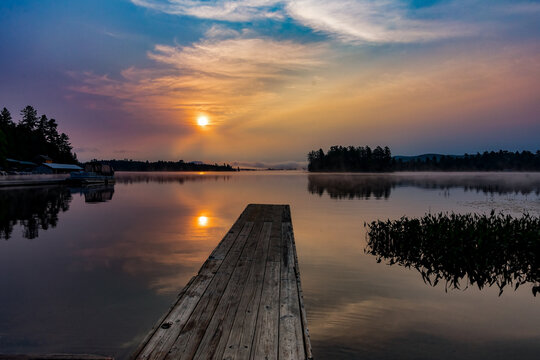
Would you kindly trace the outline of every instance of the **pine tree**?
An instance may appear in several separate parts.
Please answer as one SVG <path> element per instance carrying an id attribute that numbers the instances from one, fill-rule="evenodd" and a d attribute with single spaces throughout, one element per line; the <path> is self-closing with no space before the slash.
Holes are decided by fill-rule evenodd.
<path id="1" fill-rule="evenodd" d="M 0 167 L 4 166 L 7 155 L 7 139 L 5 134 L 0 127 Z"/>
<path id="2" fill-rule="evenodd" d="M 18 126 L 20 126 L 27 129 L 32 131 L 36 129 L 38 122 L 37 112 L 32 106 L 28 105 L 22 110 L 21 111 L 22 119 Z"/>
<path id="3" fill-rule="evenodd" d="M 45 128 L 45 136 L 47 141 L 54 144 L 57 143 L 59 135 L 57 131 L 58 126 L 55 119 L 51 118 L 52 119 L 49 119 Z"/>
<path id="4" fill-rule="evenodd" d="M 0 129 L 4 129 L 5 130 L 6 128 L 14 126 L 11 115 L 7 108 L 4 107 L 2 111 L 0 113 Z"/>

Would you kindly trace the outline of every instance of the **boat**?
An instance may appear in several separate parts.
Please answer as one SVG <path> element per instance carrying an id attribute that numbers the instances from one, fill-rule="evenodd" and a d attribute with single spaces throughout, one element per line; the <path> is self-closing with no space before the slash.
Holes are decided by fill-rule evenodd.
<path id="1" fill-rule="evenodd" d="M 110 165 L 104 164 L 97 162 L 90 162 L 85 164 L 83 171 L 71 172 L 70 177 L 66 180 L 68 183 L 72 183 L 85 185 L 92 184 L 104 184 L 106 185 L 115 183 L 114 174 L 114 169 Z"/>

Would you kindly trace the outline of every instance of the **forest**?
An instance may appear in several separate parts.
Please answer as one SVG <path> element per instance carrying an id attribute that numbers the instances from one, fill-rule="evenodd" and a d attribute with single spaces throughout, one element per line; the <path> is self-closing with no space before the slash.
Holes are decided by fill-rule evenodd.
<path id="1" fill-rule="evenodd" d="M 393 157 L 388 146 L 384 147 L 378 146 L 373 150 L 369 147 L 339 146 L 331 146 L 327 153 L 322 150 L 308 152 L 308 170 L 312 172 L 381 172 L 404 171 L 540 171 L 540 149 L 534 153 L 530 151 L 513 152 L 503 150 L 479 153 L 473 155 L 465 154 L 460 156 L 450 155 L 416 156 L 407 159 Z"/>
<path id="2" fill-rule="evenodd" d="M 172 161 L 158 161 L 154 162 L 131 160 L 99 160 L 100 163 L 111 165 L 115 171 L 200 171 L 235 171 L 237 170 L 228 164 L 217 165 L 219 164 L 205 164 L 201 163 L 185 162 L 182 159 L 176 162 Z"/>
<path id="3" fill-rule="evenodd" d="M 38 116 L 37 111 L 29 105 L 20 111 L 21 118 L 19 122 L 15 123 L 9 110 L 4 107 L 0 114 L 0 166 L 5 165 L 6 158 L 11 158 L 16 160 L 31 161 L 38 155 L 46 155 L 52 158 L 55 162 L 73 164 L 77 163 L 77 157 L 72 151 L 72 147 L 67 134 L 58 132 L 58 124 L 54 118 L 49 118 L 45 115 Z"/>
<path id="4" fill-rule="evenodd" d="M 381 172 L 393 171 L 393 161 L 389 147 L 384 148 L 377 146 L 373 151 L 369 146 L 363 147 L 357 147 L 351 146 L 347 147 L 339 146 L 331 146 L 326 155 L 322 149 L 316 151 L 311 151 L 308 155 L 308 170 L 313 172 L 322 171 Z"/>

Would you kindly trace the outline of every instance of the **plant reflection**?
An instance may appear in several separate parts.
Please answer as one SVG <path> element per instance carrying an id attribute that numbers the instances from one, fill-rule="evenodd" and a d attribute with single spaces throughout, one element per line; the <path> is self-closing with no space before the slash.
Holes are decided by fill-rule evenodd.
<path id="1" fill-rule="evenodd" d="M 389 265 L 396 264 L 419 271 L 424 282 L 435 287 L 441 280 L 445 282 L 445 289 L 460 289 L 462 279 L 466 280 L 465 289 L 470 285 L 476 285 L 480 289 L 494 285 L 498 287 L 500 296 L 506 286 L 517 288 L 526 283 L 533 285 L 532 290 L 534 297 L 540 290 L 540 218 L 527 215 L 517 218 L 492 212 L 488 215 L 468 214 L 463 215 L 451 214 L 426 215 L 419 219 L 410 219 L 406 217 L 397 220 L 375 221 L 368 225 L 366 253 L 374 255 L 378 262 L 385 261 Z"/>
<path id="2" fill-rule="evenodd" d="M 467 191 L 474 191 L 489 194 L 509 194 L 513 193 L 526 195 L 531 194 L 540 195 L 540 178 L 538 174 L 516 177 L 511 174 L 480 174 L 476 173 L 448 174 L 423 173 L 419 174 L 406 174 L 395 173 L 391 174 L 312 174 L 308 175 L 308 192 L 321 196 L 326 192 L 331 198 L 338 199 L 353 198 L 364 199 L 387 199 L 394 188 L 409 186 L 427 189 L 438 189 L 445 190 L 444 196 L 449 196 L 449 189 L 456 188 L 461 188 Z"/>

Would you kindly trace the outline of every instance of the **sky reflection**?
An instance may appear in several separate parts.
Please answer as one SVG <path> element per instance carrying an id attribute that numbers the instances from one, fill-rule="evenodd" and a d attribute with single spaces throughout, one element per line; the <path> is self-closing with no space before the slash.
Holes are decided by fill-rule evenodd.
<path id="1" fill-rule="evenodd" d="M 379 219 L 397 219 L 404 215 L 416 217 L 431 211 L 480 212 L 506 208 L 511 203 L 520 203 L 540 215 L 540 199 L 535 191 L 539 175 L 525 174 L 480 175 L 476 191 L 472 173 L 464 183 L 461 175 L 445 175 L 435 180 L 433 175 L 417 176 L 414 180 L 392 180 L 388 197 L 332 197 L 327 195 L 329 181 L 346 183 L 357 177 L 353 188 L 365 193 L 360 183 L 372 188 L 380 179 L 366 180 L 370 175 L 345 175 L 320 183 L 301 172 L 251 172 L 230 174 L 119 174 L 112 199 L 98 204 L 87 204 L 83 195 L 72 194 L 68 211 L 58 212 L 56 226 L 41 231 L 35 240 L 24 238 L 18 218 L 9 240 L 0 242 L 0 287 L 10 290 L 0 293 L 0 350 L 15 353 L 70 352 L 112 354 L 121 359 L 125 358 L 170 305 L 178 292 L 196 272 L 248 203 L 289 203 L 291 207 L 309 327 L 315 356 L 319 358 L 346 359 L 432 359 L 435 353 L 441 359 L 488 359 L 507 358 L 536 359 L 540 344 L 538 297 L 533 297 L 529 286 L 523 285 L 516 291 L 505 291 L 499 298 L 497 289 L 444 290 L 426 285 L 417 271 L 383 264 L 364 252 L 366 247 L 364 223 Z M 322 197 L 309 191 L 310 183 L 325 187 Z M 511 191 L 483 192 L 484 186 Z M 525 195 L 520 189 L 532 189 Z"/>

